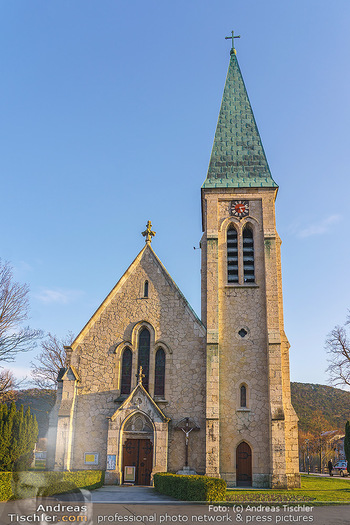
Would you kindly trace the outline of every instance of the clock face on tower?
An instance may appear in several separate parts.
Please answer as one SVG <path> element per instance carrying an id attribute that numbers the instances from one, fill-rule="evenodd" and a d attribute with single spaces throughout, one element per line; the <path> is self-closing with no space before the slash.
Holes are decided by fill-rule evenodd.
<path id="1" fill-rule="evenodd" d="M 231 201 L 231 205 L 230 210 L 231 216 L 239 217 L 239 218 L 247 216 L 249 213 L 249 201 L 243 200 L 238 200 L 236 201 Z"/>

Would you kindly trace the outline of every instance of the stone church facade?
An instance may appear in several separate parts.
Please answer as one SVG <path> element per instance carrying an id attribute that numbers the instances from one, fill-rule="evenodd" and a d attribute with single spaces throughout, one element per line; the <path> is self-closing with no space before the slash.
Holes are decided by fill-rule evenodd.
<path id="1" fill-rule="evenodd" d="M 289 343 L 284 333 L 280 249 L 281 242 L 275 226 L 275 202 L 278 188 L 271 175 L 236 56 L 235 49 L 231 49 L 229 67 L 207 177 L 202 187 L 202 311 L 199 319 L 153 250 L 151 223 L 147 223 L 145 246 L 68 349 L 66 367 L 59 373 L 57 402 L 50 416 L 48 467 L 55 470 L 78 469 L 105 469 L 107 483 L 151 484 L 154 473 L 163 471 L 205 474 L 224 478 L 229 486 L 288 487 L 299 486 L 297 417 L 291 403 L 289 371 Z"/>

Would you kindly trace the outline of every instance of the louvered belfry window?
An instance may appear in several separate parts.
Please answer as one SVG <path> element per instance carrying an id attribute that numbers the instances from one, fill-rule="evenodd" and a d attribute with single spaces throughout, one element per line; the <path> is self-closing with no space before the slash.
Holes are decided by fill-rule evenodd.
<path id="1" fill-rule="evenodd" d="M 238 283 L 238 243 L 237 232 L 235 228 L 232 227 L 227 230 L 227 261 L 228 283 Z"/>
<path id="2" fill-rule="evenodd" d="M 121 389 L 120 394 L 129 394 L 131 389 L 131 384 L 132 362 L 132 353 L 129 348 L 125 348 L 122 359 L 121 385 Z"/>
<path id="3" fill-rule="evenodd" d="M 253 231 L 248 225 L 243 231 L 243 260 L 244 282 L 247 283 L 251 283 L 255 282 L 254 257 L 254 246 Z"/>
<path id="4" fill-rule="evenodd" d="M 160 347 L 157 351 L 155 361 L 155 376 L 154 395 L 158 396 L 162 396 L 164 399 L 165 385 L 165 351 Z"/>
<path id="5" fill-rule="evenodd" d="M 138 360 L 138 372 L 142 365 L 142 372 L 144 376 L 142 379 L 142 383 L 147 392 L 149 388 L 149 370 L 150 348 L 150 333 L 147 328 L 143 328 L 139 335 Z"/>

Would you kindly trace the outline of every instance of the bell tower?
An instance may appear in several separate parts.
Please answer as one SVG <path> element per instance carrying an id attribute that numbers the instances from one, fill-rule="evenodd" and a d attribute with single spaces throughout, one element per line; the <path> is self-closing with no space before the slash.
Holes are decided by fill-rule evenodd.
<path id="1" fill-rule="evenodd" d="M 280 249 L 281 241 L 276 230 L 275 215 L 275 203 L 278 187 L 272 178 L 234 48 L 234 35 L 232 32 L 232 44 L 228 71 L 207 176 L 202 188 L 202 214 L 203 236 L 201 241 L 202 259 L 202 320 L 207 329 L 206 474 L 212 476 L 222 476 L 230 486 L 290 488 L 300 485 L 298 452 L 297 417 L 291 403 L 289 368 L 289 343 L 284 331 Z"/>

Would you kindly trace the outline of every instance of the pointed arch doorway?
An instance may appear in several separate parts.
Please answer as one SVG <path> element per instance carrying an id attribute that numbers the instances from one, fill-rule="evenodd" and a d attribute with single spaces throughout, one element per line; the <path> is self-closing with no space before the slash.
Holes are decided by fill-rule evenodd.
<path id="1" fill-rule="evenodd" d="M 136 413 L 126 422 L 123 433 L 122 471 L 123 475 L 123 483 L 131 483 L 137 485 L 150 485 L 153 466 L 153 431 L 152 424 L 145 414 Z"/>
<path id="2" fill-rule="evenodd" d="M 151 476 L 153 459 L 153 445 L 150 439 L 139 439 L 127 439 L 123 446 L 123 482 L 128 484 L 129 480 L 128 476 L 131 476 L 130 481 L 136 485 L 150 485 Z"/>
<path id="3" fill-rule="evenodd" d="M 152 475 L 157 472 L 167 472 L 168 448 L 168 419 L 149 395 L 141 384 L 138 384 L 132 392 L 111 417 L 108 423 L 107 446 L 107 459 L 106 484 L 121 484 L 125 481 L 136 484 L 136 468 L 143 467 L 137 463 L 135 457 L 132 461 L 136 465 L 129 465 L 126 459 L 130 460 L 130 455 L 124 454 L 128 439 L 143 439 L 148 440 L 152 443 L 151 451 L 149 445 L 146 451 L 142 448 L 138 449 L 139 458 L 152 457 L 150 461 L 151 467 L 147 464 L 147 477 L 142 482 L 142 475 L 137 477 L 137 483 L 142 483 L 152 481 Z M 125 479 L 125 466 L 135 467 L 135 477 L 133 481 Z M 141 456 L 140 452 L 148 452 L 148 454 Z"/>
<path id="4" fill-rule="evenodd" d="M 246 442 L 242 441 L 237 447 L 236 452 L 236 486 L 241 486 L 243 487 L 252 486 L 252 454 L 250 446 Z"/>

